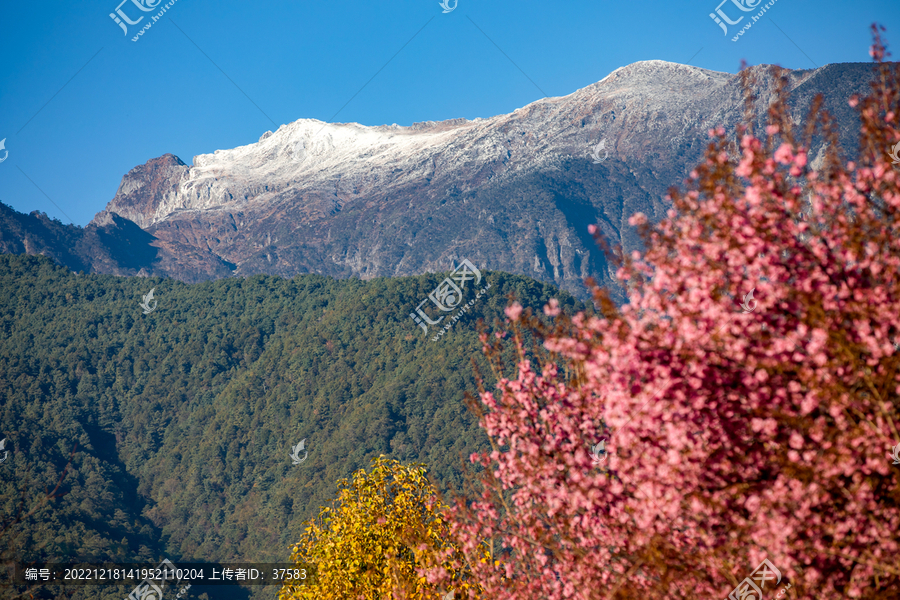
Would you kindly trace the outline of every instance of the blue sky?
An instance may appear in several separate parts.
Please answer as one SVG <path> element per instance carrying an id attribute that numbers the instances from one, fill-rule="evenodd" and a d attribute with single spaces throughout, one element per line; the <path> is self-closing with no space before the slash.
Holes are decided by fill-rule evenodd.
<path id="1" fill-rule="evenodd" d="M 659 59 L 734 73 L 742 60 L 804 70 L 837 62 L 868 62 L 869 25 L 877 20 L 900 49 L 900 4 L 895 0 L 779 0 L 735 43 L 730 37 L 750 19 L 729 27 L 728 37 L 709 16 L 720 0 L 552 2 L 459 0 L 454 11 L 444 14 L 437 0 L 350 1 L 240 0 L 179 0 L 134 43 L 131 39 L 169 0 L 127 0 L 120 8 L 131 21 L 146 15 L 137 25 L 128 25 L 128 36 L 110 17 L 122 0 L 18 2 L 3 0 L 0 17 L 0 139 L 6 138 L 7 159 L 0 163 L 0 200 L 22 212 L 40 211 L 65 222 L 83 226 L 112 198 L 125 172 L 168 151 L 190 164 L 194 155 L 256 142 L 262 133 L 300 118 L 373 125 L 488 116 L 509 112 L 545 96 L 562 96 L 598 81 L 617 68 L 640 60 Z M 728 0 L 720 7 L 733 21 L 743 14 Z M 142 13 L 133 2 L 158 7 Z"/>

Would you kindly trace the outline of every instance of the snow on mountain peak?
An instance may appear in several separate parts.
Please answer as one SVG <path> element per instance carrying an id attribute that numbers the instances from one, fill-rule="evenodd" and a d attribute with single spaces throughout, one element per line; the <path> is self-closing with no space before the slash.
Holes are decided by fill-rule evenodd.
<path id="1" fill-rule="evenodd" d="M 175 217 L 184 210 L 228 209 L 249 204 L 260 206 L 315 195 L 329 197 L 339 205 L 372 192 L 387 193 L 415 181 L 426 181 L 436 188 L 439 181 L 453 179 L 474 164 L 490 165 L 490 177 L 501 180 L 517 171 L 545 164 L 550 158 L 583 154 L 603 137 L 615 152 L 636 150 L 637 142 L 622 146 L 622 140 L 665 128 L 668 114 L 684 114 L 684 125 L 665 143 L 673 149 L 690 136 L 694 122 L 706 115 L 718 119 L 720 99 L 707 105 L 705 100 L 728 88 L 727 97 L 741 94 L 734 75 L 660 60 L 646 60 L 618 68 L 600 81 L 565 96 L 539 99 L 508 114 L 475 120 L 457 119 L 401 125 L 368 126 L 357 123 L 328 123 L 315 119 L 299 119 L 262 134 L 254 143 L 195 156 L 191 167 L 178 174 L 156 198 L 151 216 L 144 211 L 143 227 Z M 121 193 L 130 194 L 131 188 L 119 188 Z"/>

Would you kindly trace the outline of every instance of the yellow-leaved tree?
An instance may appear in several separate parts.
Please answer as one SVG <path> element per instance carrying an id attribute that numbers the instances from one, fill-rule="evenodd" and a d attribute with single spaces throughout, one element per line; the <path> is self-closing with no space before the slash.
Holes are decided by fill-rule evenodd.
<path id="1" fill-rule="evenodd" d="M 313 577 L 304 585 L 286 583 L 279 592 L 279 600 L 396 599 L 418 600 L 480 598 L 480 590 L 469 577 L 471 570 L 451 537 L 447 522 L 449 508 L 439 501 L 436 488 L 427 480 L 424 464 L 404 465 L 397 461 L 382 456 L 375 458 L 370 472 L 360 469 L 348 480 L 339 481 L 340 492 L 332 507 L 323 507 L 318 517 L 309 521 L 300 540 L 292 547 L 291 562 L 309 567 Z M 490 560 L 487 547 L 481 546 L 482 560 Z M 425 570 L 441 572 L 440 576 L 422 576 Z"/>

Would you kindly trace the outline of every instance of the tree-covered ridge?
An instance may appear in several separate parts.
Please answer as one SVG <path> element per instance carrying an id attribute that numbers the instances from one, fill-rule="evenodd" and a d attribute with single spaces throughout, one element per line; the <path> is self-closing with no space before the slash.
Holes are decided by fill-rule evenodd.
<path id="1" fill-rule="evenodd" d="M 406 462 L 425 462 L 441 485 L 459 485 L 461 458 L 487 443 L 462 401 L 464 393 L 475 389 L 471 360 L 482 361 L 476 323 L 480 317 L 490 324 L 501 315 L 511 292 L 525 304 L 539 307 L 561 292 L 551 286 L 499 272 L 482 272 L 491 289 L 436 343 L 408 315 L 446 275 L 432 274 L 402 279 L 338 280 L 312 274 L 288 280 L 264 275 L 190 285 L 170 280 L 74 274 L 43 257 L 2 255 L 0 267 L 0 433 L 9 439 L 10 460 L 0 468 L 2 518 L 14 516 L 22 487 L 32 505 L 57 482 L 76 442 L 78 447 L 60 490 L 65 494 L 10 530 L 5 558 L 69 560 L 208 560 L 283 561 L 303 522 L 336 495 L 336 484 L 380 454 Z M 294 466 L 287 454 L 303 438 L 310 456 L 303 464 Z M 157 308 L 145 315 L 139 304 L 152 287 Z M 475 298 L 474 286 L 470 285 L 463 300 Z M 571 309 L 576 301 L 563 295 Z"/>

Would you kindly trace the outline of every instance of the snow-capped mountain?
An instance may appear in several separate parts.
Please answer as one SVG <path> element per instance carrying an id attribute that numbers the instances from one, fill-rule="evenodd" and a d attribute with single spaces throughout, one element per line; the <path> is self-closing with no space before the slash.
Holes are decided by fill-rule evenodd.
<path id="1" fill-rule="evenodd" d="M 611 284 L 612 270 L 586 230 L 596 222 L 611 241 L 629 251 L 640 245 L 627 220 L 637 210 L 659 219 L 665 212 L 664 197 L 669 186 L 679 186 L 701 156 L 711 128 L 723 124 L 731 133 L 744 114 L 740 77 L 662 61 L 646 61 L 619 68 L 601 81 L 563 97 L 541 99 L 511 113 L 484 119 L 416 123 L 409 127 L 329 123 L 304 118 L 263 134 L 256 143 L 197 156 L 190 166 L 171 154 L 152 160 L 126 174 L 115 197 L 84 231 L 107 231 L 97 239 L 126 239 L 132 256 L 126 261 L 115 261 L 116 249 L 107 251 L 112 260 L 82 260 L 92 271 L 170 276 L 187 281 L 260 273 L 289 276 L 310 272 L 342 277 L 398 276 L 449 269 L 465 257 L 481 268 L 519 273 L 553 283 L 583 297 L 585 276 Z M 788 71 L 794 116 L 799 122 L 814 94 L 823 93 L 826 107 L 837 119 L 844 148 L 852 151 L 857 121 L 846 100 L 852 93 L 867 93 L 871 64 L 835 64 L 810 71 Z M 754 67 L 759 82 L 755 112 L 762 118 L 772 97 L 773 81 L 766 67 Z"/>

